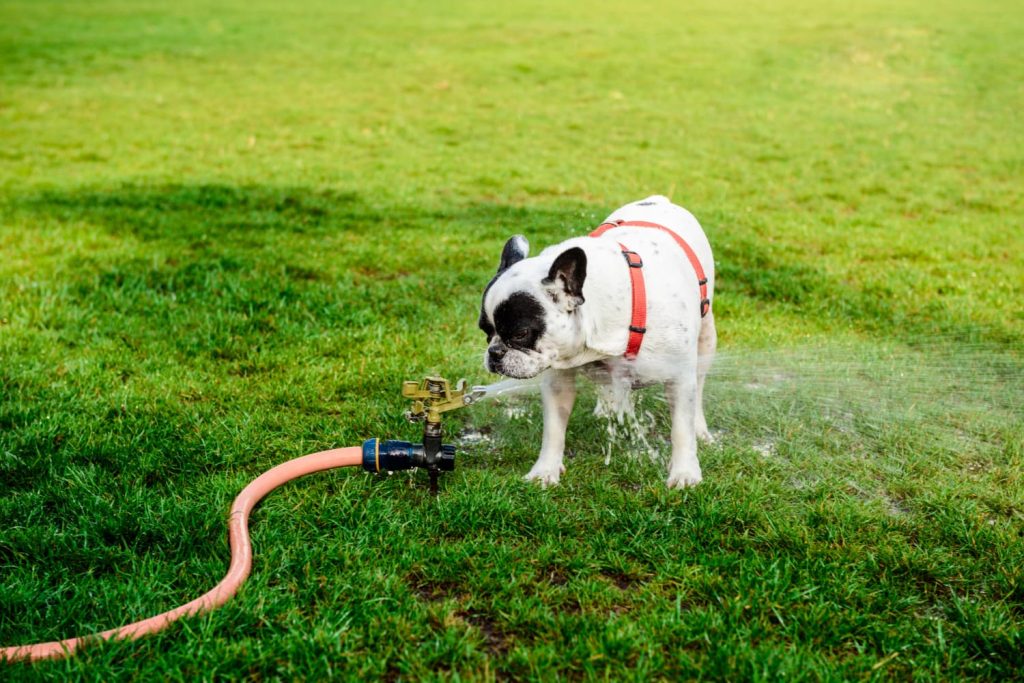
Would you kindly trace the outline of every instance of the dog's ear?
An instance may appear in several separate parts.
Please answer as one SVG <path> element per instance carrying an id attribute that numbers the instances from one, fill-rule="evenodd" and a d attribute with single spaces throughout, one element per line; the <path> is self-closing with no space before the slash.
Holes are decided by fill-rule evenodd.
<path id="1" fill-rule="evenodd" d="M 516 263 L 526 258 L 529 252 L 529 244 L 526 238 L 522 235 L 515 235 L 508 239 L 504 246 L 498 268 L 497 274 L 500 274 Z"/>
<path id="2" fill-rule="evenodd" d="M 581 247 L 573 247 L 563 252 L 554 260 L 547 277 L 542 282 L 547 288 L 555 302 L 563 304 L 567 311 L 571 311 L 585 302 L 582 292 L 586 276 L 587 260 L 586 254 Z"/>

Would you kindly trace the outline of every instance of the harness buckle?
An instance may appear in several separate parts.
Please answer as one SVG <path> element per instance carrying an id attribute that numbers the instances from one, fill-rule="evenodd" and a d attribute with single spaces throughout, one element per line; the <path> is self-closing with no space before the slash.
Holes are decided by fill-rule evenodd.
<path id="1" fill-rule="evenodd" d="M 702 318 L 706 316 L 710 309 L 711 302 L 709 298 L 704 298 L 701 302 L 701 316 Z"/>
<path id="2" fill-rule="evenodd" d="M 630 250 L 622 250 L 622 253 L 627 263 L 630 268 L 643 268 L 643 263 L 642 259 L 638 253 Z M 635 261 L 631 259 L 631 256 L 636 257 Z"/>

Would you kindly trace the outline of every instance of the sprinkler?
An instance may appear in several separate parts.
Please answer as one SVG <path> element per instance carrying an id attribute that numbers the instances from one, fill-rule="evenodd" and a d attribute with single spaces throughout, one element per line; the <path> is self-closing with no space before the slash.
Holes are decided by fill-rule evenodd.
<path id="1" fill-rule="evenodd" d="M 454 470 L 455 447 L 442 443 L 441 413 L 476 403 L 487 391 L 486 387 L 475 387 L 467 393 L 465 380 L 459 380 L 453 389 L 446 379 L 430 376 L 421 382 L 409 381 L 402 384 L 402 396 L 414 400 L 406 416 L 412 422 L 424 422 L 423 444 L 369 439 L 362 446 L 337 448 L 306 455 L 284 462 L 263 473 L 244 488 L 233 502 L 228 519 L 228 537 L 231 555 L 228 571 L 219 583 L 205 594 L 185 604 L 155 616 L 90 635 L 42 643 L 0 647 L 0 664 L 23 660 L 53 659 L 72 655 L 83 643 L 114 639 L 135 639 L 162 630 L 180 618 L 207 612 L 223 604 L 233 596 L 249 575 L 252 564 L 252 550 L 248 529 L 249 515 L 258 502 L 277 487 L 304 475 L 335 468 L 362 465 L 365 470 L 376 473 L 422 467 L 429 471 L 431 491 L 436 495 L 439 472 Z"/>
<path id="2" fill-rule="evenodd" d="M 381 441 L 375 438 L 367 440 L 362 447 L 362 465 L 367 472 L 396 471 L 418 467 L 428 469 L 431 494 L 438 494 L 438 478 L 440 472 L 454 470 L 456 450 L 453 445 L 442 443 L 443 432 L 441 422 L 442 413 L 470 405 L 480 399 L 485 394 L 485 387 L 477 386 L 467 393 L 465 379 L 460 379 L 453 389 L 447 379 L 430 375 L 420 382 L 412 381 L 403 382 L 401 395 L 412 400 L 411 408 L 404 414 L 410 422 L 423 422 L 423 443 L 417 444 L 395 440 Z"/>

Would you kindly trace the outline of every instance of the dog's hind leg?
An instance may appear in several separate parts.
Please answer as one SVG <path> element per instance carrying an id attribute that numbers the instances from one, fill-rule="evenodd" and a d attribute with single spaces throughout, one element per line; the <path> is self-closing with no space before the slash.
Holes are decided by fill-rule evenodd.
<path id="1" fill-rule="evenodd" d="M 542 381 L 543 423 L 543 434 L 541 452 L 535 464 L 524 478 L 538 481 L 544 486 L 557 484 L 564 469 L 563 462 L 566 429 L 576 396 L 576 370 L 561 370 L 551 369 L 544 374 Z"/>
<path id="2" fill-rule="evenodd" d="M 696 438 L 708 443 L 714 440 L 708 428 L 703 407 L 703 399 L 705 380 L 715 356 L 717 345 L 717 335 L 713 312 L 709 311 L 707 316 L 702 320 L 701 330 L 698 339 L 697 393 L 695 423 Z"/>
<path id="3" fill-rule="evenodd" d="M 696 374 L 692 372 L 692 364 L 691 371 L 665 384 L 665 394 L 669 404 L 672 416 L 671 443 L 672 452 L 667 483 L 670 488 L 682 488 L 698 484 L 703 479 L 697 455 L 697 449 L 695 424 L 698 394 Z"/>

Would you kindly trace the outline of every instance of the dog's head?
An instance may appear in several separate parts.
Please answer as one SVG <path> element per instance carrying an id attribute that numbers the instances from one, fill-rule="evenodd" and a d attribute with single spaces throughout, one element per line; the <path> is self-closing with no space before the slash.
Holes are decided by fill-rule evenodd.
<path id="1" fill-rule="evenodd" d="M 515 378 L 530 378 L 553 366 L 567 366 L 585 345 L 579 318 L 579 308 L 584 304 L 583 285 L 586 277 L 587 255 L 579 246 L 548 250 L 533 258 L 528 258 L 529 245 L 524 236 L 516 235 L 509 239 L 503 249 L 497 272 L 484 291 L 479 321 L 480 328 L 487 335 L 488 341 L 484 364 L 489 371 Z"/>

